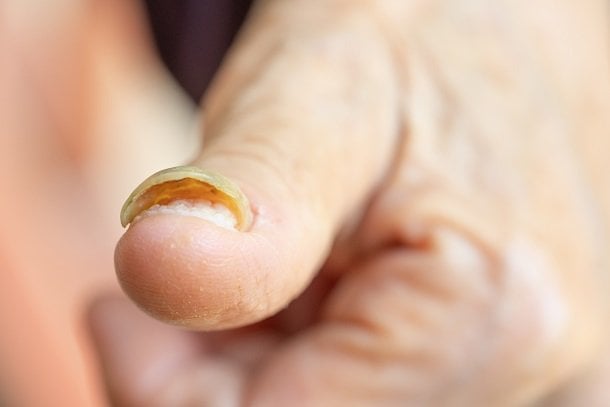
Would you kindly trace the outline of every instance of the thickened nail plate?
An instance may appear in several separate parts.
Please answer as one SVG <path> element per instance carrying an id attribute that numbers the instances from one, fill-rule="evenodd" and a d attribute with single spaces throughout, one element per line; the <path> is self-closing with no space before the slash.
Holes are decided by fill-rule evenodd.
<path id="1" fill-rule="evenodd" d="M 156 212 L 172 212 L 189 215 L 201 214 L 203 218 L 214 220 L 215 212 L 218 217 L 226 216 L 226 207 L 235 219 L 235 230 L 244 231 L 250 227 L 252 220 L 252 214 L 248 199 L 234 182 L 219 174 L 192 166 L 181 166 L 170 168 L 157 172 L 145 180 L 130 194 L 121 211 L 121 224 L 125 227 L 134 221 L 134 219 L 148 210 Z M 226 222 L 221 222 L 224 227 Z"/>

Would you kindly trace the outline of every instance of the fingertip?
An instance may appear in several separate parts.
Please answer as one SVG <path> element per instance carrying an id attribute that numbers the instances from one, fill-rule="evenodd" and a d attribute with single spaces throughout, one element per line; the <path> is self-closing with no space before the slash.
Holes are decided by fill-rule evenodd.
<path id="1" fill-rule="evenodd" d="M 298 278 L 288 279 L 289 259 L 280 253 L 287 253 L 285 247 L 277 247 L 277 240 L 269 236 L 276 234 L 277 225 L 259 224 L 252 232 L 244 233 L 220 227 L 200 218 L 169 214 L 161 214 L 146 217 L 133 224 L 120 240 L 115 253 L 115 262 L 117 274 L 122 287 L 131 299 L 153 317 L 168 323 L 194 329 L 212 330 L 233 327 L 251 323 L 266 317 L 285 305 L 299 291 Z"/>

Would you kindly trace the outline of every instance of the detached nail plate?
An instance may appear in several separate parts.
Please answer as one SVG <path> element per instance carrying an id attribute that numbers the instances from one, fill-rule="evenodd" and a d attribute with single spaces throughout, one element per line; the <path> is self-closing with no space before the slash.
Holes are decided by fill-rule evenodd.
<path id="1" fill-rule="evenodd" d="M 174 213 L 193 216 L 199 216 L 225 227 L 232 227 L 240 231 L 246 231 L 252 223 L 252 213 L 248 199 L 234 182 L 222 175 L 192 166 L 179 166 L 162 170 L 154 174 L 142 182 L 128 197 L 121 210 L 121 224 L 125 227 L 131 223 L 139 216 L 145 216 L 147 211 L 154 213 Z M 229 214 L 234 218 L 234 223 L 226 220 Z"/>

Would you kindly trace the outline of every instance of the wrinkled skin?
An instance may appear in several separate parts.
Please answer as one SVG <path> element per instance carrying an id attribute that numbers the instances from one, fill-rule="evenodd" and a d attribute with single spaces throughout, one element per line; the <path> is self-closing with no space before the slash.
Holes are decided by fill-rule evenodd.
<path id="1" fill-rule="evenodd" d="M 298 0 L 286 2 L 272 0 L 259 3 L 203 103 L 205 144 L 196 164 L 222 173 L 237 181 L 251 200 L 257 218 L 248 233 L 220 230 L 200 219 L 168 215 L 147 217 L 131 226 L 117 246 L 115 261 L 120 284 L 133 301 L 154 317 L 184 327 L 217 332 L 191 333 L 155 322 L 121 299 L 98 300 L 91 313 L 92 330 L 112 399 L 123 405 L 494 405 L 602 405 L 607 377 L 606 348 L 610 213 L 608 112 L 609 107 L 607 10 L 601 1 L 584 5 L 552 2 L 437 2 Z"/>
<path id="2" fill-rule="evenodd" d="M 217 230 L 198 219 L 167 215 L 148 218 L 134 225 L 119 242 L 116 258 L 118 276 L 126 292 L 146 311 L 163 320 L 196 329 L 221 329 L 246 325 L 272 315 L 301 293 L 319 267 L 324 264 L 313 287 L 274 319 L 240 330 L 203 336 L 204 350 L 186 350 L 199 355 L 199 365 L 184 355 L 176 356 L 171 373 L 145 390 L 132 375 L 157 365 L 159 348 L 149 352 L 139 366 L 114 359 L 155 330 L 144 327 L 119 345 L 116 338 L 100 336 L 116 396 L 129 403 L 147 404 L 152 396 L 160 405 L 190 401 L 268 405 L 524 405 L 538 400 L 587 367 L 601 353 L 606 327 L 605 289 L 608 260 L 608 215 L 606 114 L 608 106 L 607 53 L 602 3 L 585 7 L 499 2 L 422 2 L 406 6 L 399 2 L 270 1 L 259 5 L 204 102 L 206 143 L 196 165 L 217 170 L 237 180 L 251 197 L 259 218 L 246 237 Z M 110 325 L 113 304 L 98 307 L 99 326 Z M 255 341 L 269 342 L 266 352 Z"/>

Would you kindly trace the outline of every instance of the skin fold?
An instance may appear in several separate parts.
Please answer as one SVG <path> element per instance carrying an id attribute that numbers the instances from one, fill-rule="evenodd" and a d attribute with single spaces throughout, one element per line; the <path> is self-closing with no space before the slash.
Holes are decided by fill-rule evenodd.
<path id="1" fill-rule="evenodd" d="M 102 295 L 111 284 L 95 270 L 95 277 L 79 272 L 111 254 L 98 246 L 66 272 L 57 259 L 48 298 L 58 298 L 82 284 L 70 305 L 51 315 L 62 327 L 79 319 L 86 308 L 91 343 L 77 334 L 49 336 L 65 350 L 79 367 L 65 373 L 65 384 L 80 371 L 90 372 L 82 398 L 103 405 L 105 392 L 112 404 L 134 406 L 210 405 L 214 406 L 357 405 L 404 406 L 575 406 L 608 404 L 607 290 L 610 255 L 609 122 L 607 2 L 507 1 L 416 1 L 267 0 L 257 2 L 201 104 L 203 149 L 190 163 L 223 174 L 237 183 L 250 200 L 255 222 L 247 233 L 221 229 L 201 219 L 169 214 L 149 216 L 134 223 L 119 240 L 114 257 L 118 281 L 131 302 L 118 294 Z M 48 252 L 69 255 L 83 236 L 79 228 L 98 232 L 90 242 L 112 241 L 118 233 L 105 225 L 117 216 L 122 194 L 157 169 L 184 163 L 195 142 L 170 137 L 188 134 L 189 107 L 172 90 L 142 36 L 128 46 L 115 28 L 137 26 L 118 5 L 90 33 L 95 52 L 89 80 L 88 144 L 63 134 L 46 143 L 80 158 L 64 168 L 51 167 L 22 146 L 23 159 L 1 160 L 8 174 L 18 168 L 43 186 L 72 174 L 90 191 L 78 197 L 48 188 L 58 210 L 38 209 L 31 190 L 23 188 L 16 196 L 29 198 L 24 213 L 39 214 L 35 227 L 23 221 L 20 240 L 0 233 L 5 263 L 24 270 L 27 248 L 44 246 L 33 235 L 60 248 Z M 9 353 L 15 336 L 7 335 L 0 348 L 24 378 L 31 363 Z M 117 100 L 128 106 L 159 106 L 148 116 L 114 106 Z M 67 218 L 76 231 L 49 238 Z M 14 134 L 27 133 L 20 121 L 10 121 Z M 149 158 L 138 149 L 151 133 Z M 28 278 L 15 279 L 11 287 L 27 286 Z M 66 210 L 66 201 L 79 203 L 79 211 Z M 83 226 L 94 207 L 101 215 Z M 1 138 L 7 147 L 17 146 L 16 138 Z M 42 268 L 45 257 L 38 257 L 30 269 Z M 164 96 L 176 114 L 162 109 Z M 67 336 L 82 348 L 69 348 Z M 55 83 L 40 72 L 41 83 Z M 147 86 L 132 85 L 139 76 Z"/>
<path id="2" fill-rule="evenodd" d="M 320 298 L 313 310 L 286 308 L 276 320 L 249 327 L 280 342 L 251 367 L 218 350 L 204 351 L 201 365 L 158 388 L 160 404 L 193 400 L 215 404 L 220 396 L 254 405 L 526 405 L 538 400 L 587 367 L 602 352 L 606 326 L 605 285 L 608 261 L 608 204 L 601 145 L 608 145 L 604 132 L 608 106 L 606 36 L 602 15 L 603 5 L 548 7 L 515 2 L 423 2 L 404 5 L 399 2 L 271 1 L 258 4 L 204 102 L 204 149 L 195 164 L 218 171 L 236 180 L 251 198 L 257 218 L 251 231 L 245 236 L 221 232 L 200 221 L 171 215 L 145 218 L 124 235 L 116 251 L 117 274 L 127 294 L 145 310 L 161 320 L 196 329 L 222 329 L 250 324 L 275 314 L 303 291 L 318 269 L 327 291 L 306 293 L 295 304 L 309 296 Z M 224 361 L 219 374 L 234 378 L 216 392 L 202 391 L 218 360 Z M 291 313 L 306 321 L 290 336 L 280 334 Z M 118 382 L 118 393 L 137 405 L 148 393 L 135 395 Z M 234 341 L 248 343 L 248 334 L 236 332 Z M 110 339 L 103 347 L 117 346 Z"/>

